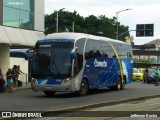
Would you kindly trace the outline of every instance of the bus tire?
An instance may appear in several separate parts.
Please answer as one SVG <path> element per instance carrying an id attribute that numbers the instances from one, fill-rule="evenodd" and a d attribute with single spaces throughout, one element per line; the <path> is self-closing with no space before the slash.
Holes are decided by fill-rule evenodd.
<path id="1" fill-rule="evenodd" d="M 86 96 L 88 92 L 88 84 L 86 80 L 83 80 L 80 87 L 80 90 L 77 92 L 78 96 Z"/>
<path id="2" fill-rule="evenodd" d="M 123 90 L 125 87 L 125 80 L 121 80 L 120 78 L 121 85 L 120 90 Z"/>
<path id="3" fill-rule="evenodd" d="M 54 96 L 56 92 L 54 91 L 44 91 L 45 95 L 48 97 L 53 97 Z"/>
<path id="4" fill-rule="evenodd" d="M 115 86 L 108 87 L 112 90 L 117 90 L 115 91 L 122 90 L 125 88 L 125 80 L 123 80 L 123 83 L 120 77 L 118 77 L 118 84 Z"/>
<path id="5" fill-rule="evenodd" d="M 119 78 L 118 76 L 118 83 L 116 87 L 116 90 L 121 90 L 122 86 L 121 82 L 122 83 L 120 76 Z"/>

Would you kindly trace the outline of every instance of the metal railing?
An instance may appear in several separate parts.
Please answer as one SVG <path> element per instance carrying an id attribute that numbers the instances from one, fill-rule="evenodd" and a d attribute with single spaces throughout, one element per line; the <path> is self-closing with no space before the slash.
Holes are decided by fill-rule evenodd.
<path id="1" fill-rule="evenodd" d="M 27 87 L 31 84 L 28 83 L 30 83 L 29 78 L 29 74 L 19 74 L 18 80 L 22 81 L 22 86 Z"/>

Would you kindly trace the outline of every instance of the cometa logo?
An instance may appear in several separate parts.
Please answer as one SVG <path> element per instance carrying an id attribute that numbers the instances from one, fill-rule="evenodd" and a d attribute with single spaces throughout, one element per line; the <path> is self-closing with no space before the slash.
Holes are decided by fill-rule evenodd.
<path id="1" fill-rule="evenodd" d="M 97 61 L 97 59 L 95 59 L 94 64 L 95 67 L 107 67 L 107 63 L 104 59 L 104 61 Z"/>

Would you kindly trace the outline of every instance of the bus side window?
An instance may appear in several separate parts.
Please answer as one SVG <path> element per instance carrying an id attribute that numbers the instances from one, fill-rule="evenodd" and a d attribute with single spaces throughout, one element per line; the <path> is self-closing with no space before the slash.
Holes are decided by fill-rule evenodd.
<path id="1" fill-rule="evenodd" d="M 127 57 L 128 59 L 132 59 L 132 56 L 130 52 L 127 52 Z"/>
<path id="2" fill-rule="evenodd" d="M 85 52 L 85 58 L 86 60 L 89 59 L 93 58 L 93 40 L 89 39 L 87 41 Z"/>
<path id="3" fill-rule="evenodd" d="M 94 54 L 94 58 L 101 57 L 102 57 L 102 41 L 96 41 L 96 40 L 92 43 L 94 43 L 93 48 L 94 53 L 92 54 Z"/>
<path id="4" fill-rule="evenodd" d="M 76 74 L 82 69 L 83 63 L 83 53 L 84 49 L 85 39 L 80 39 L 76 41 L 75 45 L 78 49 L 76 54 L 75 63 L 75 68 L 74 71 L 75 69 L 75 74 Z"/>
<path id="5" fill-rule="evenodd" d="M 103 41 L 102 43 L 103 45 L 102 49 L 103 57 L 108 58 L 110 55 L 109 47 L 107 42 Z"/>
<path id="6" fill-rule="evenodd" d="M 116 58 L 116 57 L 115 53 L 112 57 L 112 58 Z"/>

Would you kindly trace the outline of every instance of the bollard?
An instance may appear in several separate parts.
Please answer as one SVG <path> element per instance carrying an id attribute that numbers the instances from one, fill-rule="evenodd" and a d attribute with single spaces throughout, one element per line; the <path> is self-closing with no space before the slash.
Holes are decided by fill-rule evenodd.
<path id="1" fill-rule="evenodd" d="M 27 73 L 26 76 L 26 88 L 28 84 L 27 85 L 28 80 Z"/>

